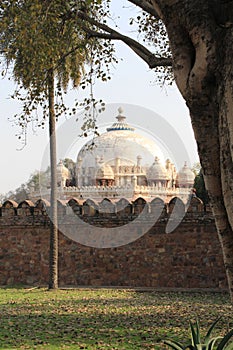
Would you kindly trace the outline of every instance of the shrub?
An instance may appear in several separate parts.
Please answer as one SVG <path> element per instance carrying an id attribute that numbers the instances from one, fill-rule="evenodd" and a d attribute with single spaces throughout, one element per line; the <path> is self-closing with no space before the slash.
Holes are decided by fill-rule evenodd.
<path id="1" fill-rule="evenodd" d="M 228 332 L 224 337 L 219 336 L 215 337 L 211 337 L 212 332 L 216 325 L 219 320 L 219 317 L 210 327 L 207 332 L 205 336 L 203 342 L 201 338 L 201 337 L 199 324 L 197 320 L 194 324 L 190 321 L 191 338 L 191 344 L 189 344 L 185 346 L 178 342 L 173 340 L 165 340 L 164 343 L 170 347 L 175 350 L 229 350 L 233 350 L 233 342 L 228 343 L 230 339 L 233 335 L 233 329 Z"/>

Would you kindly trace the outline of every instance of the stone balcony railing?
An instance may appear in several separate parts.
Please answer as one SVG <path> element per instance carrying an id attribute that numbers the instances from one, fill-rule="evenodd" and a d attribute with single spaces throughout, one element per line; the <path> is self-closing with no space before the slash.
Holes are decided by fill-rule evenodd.
<path id="1" fill-rule="evenodd" d="M 173 197 L 179 197 L 185 204 L 188 200 L 192 192 L 191 188 L 167 188 L 155 186 L 134 186 L 130 184 L 126 186 L 92 186 L 70 187 L 58 188 L 58 199 L 68 199 L 74 197 L 84 199 L 91 198 L 95 200 L 100 200 L 104 198 L 115 199 L 125 198 L 130 199 L 135 199 L 139 197 L 142 197 L 146 199 L 150 199 L 154 197 L 158 197 L 165 201 L 165 202 L 169 202 Z M 32 192 L 31 191 L 30 198 L 34 199 L 42 198 L 49 199 L 50 195 L 50 189 L 43 189 L 43 187 L 40 191 Z"/>

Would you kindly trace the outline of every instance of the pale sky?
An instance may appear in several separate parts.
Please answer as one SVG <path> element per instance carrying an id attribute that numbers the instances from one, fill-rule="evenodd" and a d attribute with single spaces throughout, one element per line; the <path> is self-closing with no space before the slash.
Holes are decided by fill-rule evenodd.
<path id="1" fill-rule="evenodd" d="M 174 149 L 176 148 L 177 140 L 177 135 L 182 140 L 189 159 L 184 159 L 180 161 L 188 161 L 191 165 L 198 161 L 196 146 L 187 107 L 176 86 L 160 88 L 155 82 L 156 78 L 155 73 L 149 70 L 146 64 L 126 47 L 122 44 L 117 44 L 117 56 L 122 59 L 119 63 L 112 71 L 112 78 L 109 82 L 96 84 L 95 89 L 96 98 L 100 98 L 104 100 L 107 105 L 107 112 L 100 116 L 99 120 L 99 124 L 102 129 L 108 124 L 112 124 L 117 114 L 117 108 L 122 106 L 128 122 L 139 128 L 136 132 L 147 132 L 150 134 L 156 134 L 155 137 L 160 137 L 160 124 L 159 120 L 163 120 L 170 125 L 169 133 L 173 129 L 175 134 L 174 143 Z M 33 131 L 29 126 L 27 145 L 21 150 L 21 144 L 15 135 L 18 130 L 10 121 L 15 113 L 19 113 L 20 105 L 8 97 L 14 91 L 14 84 L 6 80 L 0 80 L 1 126 L 0 130 L 1 150 L 1 170 L 0 193 L 4 194 L 11 190 L 15 189 L 27 181 L 32 173 L 36 170 L 41 169 L 42 160 L 48 140 L 48 123 L 45 130 L 39 130 Z M 70 127 L 75 125 L 74 119 L 70 122 L 63 119 L 60 120 L 59 125 L 64 125 L 59 128 L 60 133 L 59 138 L 69 137 Z M 77 137 L 72 136 L 71 143 L 73 161 L 75 159 L 79 149 L 79 143 L 77 143 L 77 153 L 74 148 L 74 144 L 79 138 L 79 124 L 77 124 Z M 68 99 L 71 104 L 74 98 L 82 99 L 83 93 L 76 91 L 70 91 Z M 65 154 L 63 151 L 58 154 L 58 159 Z M 153 114 L 159 115 L 159 119 L 153 118 Z M 65 130 L 68 135 L 64 135 Z"/>

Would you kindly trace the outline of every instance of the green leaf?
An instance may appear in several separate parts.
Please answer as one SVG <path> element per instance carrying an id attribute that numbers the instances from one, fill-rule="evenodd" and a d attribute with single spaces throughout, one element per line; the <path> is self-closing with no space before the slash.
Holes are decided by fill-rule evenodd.
<path id="1" fill-rule="evenodd" d="M 221 342 L 219 344 L 217 348 L 217 350 L 233 350 L 233 342 L 230 343 L 232 344 L 229 344 L 225 349 L 225 346 L 233 335 L 233 329 L 227 333 L 223 338 Z"/>
<path id="2" fill-rule="evenodd" d="M 218 337 L 213 338 L 208 341 L 208 343 L 207 350 L 214 350 L 215 343 L 219 340 L 223 338 L 222 336 L 218 336 Z"/>
<path id="3" fill-rule="evenodd" d="M 210 337 L 211 334 L 214 328 L 219 321 L 221 317 L 220 317 L 216 319 L 213 323 L 208 330 L 206 335 L 205 338 L 205 343 L 209 341 Z"/>
<path id="4" fill-rule="evenodd" d="M 200 333 L 198 321 L 196 320 L 195 324 L 196 326 L 196 331 L 194 327 L 194 326 L 190 320 L 190 323 L 191 335 L 192 345 L 197 346 L 195 345 L 200 344 Z"/>
<path id="5" fill-rule="evenodd" d="M 195 348 L 195 350 L 207 350 L 205 344 L 197 344 Z"/>
<path id="6" fill-rule="evenodd" d="M 169 340 L 165 340 L 164 343 L 165 344 L 169 346 L 175 350 L 184 350 L 185 348 L 178 342 Z"/>

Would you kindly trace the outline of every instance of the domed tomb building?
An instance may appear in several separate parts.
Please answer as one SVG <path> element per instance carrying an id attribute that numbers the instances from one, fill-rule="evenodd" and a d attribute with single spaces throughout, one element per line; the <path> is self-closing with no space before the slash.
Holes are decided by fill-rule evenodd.
<path id="1" fill-rule="evenodd" d="M 75 173 L 75 179 L 71 180 L 70 171 L 59 162 L 58 167 L 59 181 L 58 185 L 60 188 L 59 194 L 61 198 L 66 199 L 73 197 L 86 199 L 91 198 L 95 200 L 100 200 L 104 198 L 115 199 L 126 198 L 131 201 L 141 197 L 149 200 L 155 197 L 159 197 L 167 202 L 176 196 L 182 198 L 191 195 L 194 179 L 194 174 L 186 163 L 182 169 L 177 173 L 174 165 L 168 158 L 165 162 L 162 152 L 154 141 L 135 132 L 134 128 L 128 124 L 121 108 L 119 108 L 115 123 L 107 129 L 105 133 L 87 142 L 78 153 L 75 169 L 70 169 L 72 173 Z"/>

